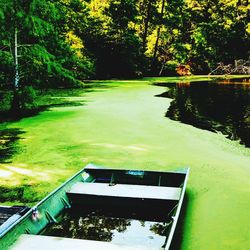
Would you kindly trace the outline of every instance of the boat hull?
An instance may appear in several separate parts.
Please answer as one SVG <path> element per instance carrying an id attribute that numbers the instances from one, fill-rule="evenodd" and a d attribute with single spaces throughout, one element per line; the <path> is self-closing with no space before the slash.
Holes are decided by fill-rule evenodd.
<path id="1" fill-rule="evenodd" d="M 158 213 L 158 218 L 165 221 L 169 224 L 165 242 L 162 249 L 169 249 L 174 233 L 179 216 L 186 188 L 189 171 L 189 169 L 186 169 L 174 172 L 164 172 L 137 170 L 124 170 L 108 169 L 93 165 L 89 165 L 80 171 L 36 205 L 14 223 L 5 231 L 0 236 L 0 244 L 2 250 L 11 249 L 13 245 L 16 246 L 15 242 L 24 234 L 39 235 L 47 226 L 56 222 L 58 216 L 67 209 L 80 209 L 85 206 L 91 208 L 95 208 L 102 207 L 105 203 L 105 207 L 111 210 L 122 209 L 129 211 L 134 209 L 144 211 L 148 214 L 148 219 L 155 218 L 152 214 Z M 91 191 L 95 185 L 99 187 L 93 192 Z M 80 186 L 80 191 L 76 192 L 76 185 Z"/>

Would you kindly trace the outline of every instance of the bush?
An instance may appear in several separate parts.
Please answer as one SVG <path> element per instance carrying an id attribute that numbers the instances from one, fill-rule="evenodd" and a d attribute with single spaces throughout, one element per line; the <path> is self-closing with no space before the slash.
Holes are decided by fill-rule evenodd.
<path id="1" fill-rule="evenodd" d="M 190 76 L 191 74 L 191 69 L 190 65 L 186 64 L 182 64 L 180 65 L 179 65 L 176 67 L 176 71 L 179 76 Z"/>
<path id="2" fill-rule="evenodd" d="M 13 99 L 13 95 L 11 91 L 6 90 L 4 91 L 0 91 L 0 112 L 5 112 L 10 109 L 12 100 Z"/>
<path id="3" fill-rule="evenodd" d="M 37 107 L 36 100 L 36 92 L 32 86 L 25 86 L 20 90 L 19 97 L 19 101 L 21 110 L 29 110 L 33 109 Z"/>
<path id="4" fill-rule="evenodd" d="M 165 75 L 176 75 L 177 71 L 176 73 L 176 67 L 178 66 L 178 62 L 173 60 L 170 60 L 166 62 L 164 70 Z"/>

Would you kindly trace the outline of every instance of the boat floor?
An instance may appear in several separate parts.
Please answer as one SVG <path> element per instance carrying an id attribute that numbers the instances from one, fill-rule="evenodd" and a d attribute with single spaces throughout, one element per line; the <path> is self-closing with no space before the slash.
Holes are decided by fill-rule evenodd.
<path id="1" fill-rule="evenodd" d="M 95 241 L 87 240 L 73 239 L 57 237 L 46 236 L 34 235 L 22 235 L 19 239 L 10 250 L 29 250 L 33 249 L 38 250 L 66 250 L 71 249 L 84 250 L 89 249 L 93 250 L 97 249 L 106 250 L 153 250 L 159 250 L 159 248 L 155 248 L 144 246 L 134 246 L 136 245 L 130 246 L 126 245 L 114 244 L 109 242 Z"/>

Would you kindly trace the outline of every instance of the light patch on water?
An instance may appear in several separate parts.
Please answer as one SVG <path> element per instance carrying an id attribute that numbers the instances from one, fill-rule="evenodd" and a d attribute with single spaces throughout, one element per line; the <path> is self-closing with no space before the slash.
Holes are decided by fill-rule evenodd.
<path id="1" fill-rule="evenodd" d="M 11 176 L 12 174 L 13 176 L 13 173 L 9 171 L 4 170 L 0 170 L 0 178 L 7 178 Z"/>
<path id="2" fill-rule="evenodd" d="M 50 111 L 45 111 L 47 112 L 56 111 L 62 113 L 66 112 L 77 111 L 79 110 L 79 106 L 66 106 L 62 107 L 52 107 L 48 110 Z M 84 106 L 80 106 L 80 108 L 82 107 Z M 81 104 L 83 104 L 82 102 Z"/>
<path id="3" fill-rule="evenodd" d="M 40 172 L 35 174 L 37 175 L 36 176 L 40 178 L 41 176 L 44 182 L 45 179 L 46 181 L 51 179 L 51 176 L 49 174 Z"/>
<path id="4" fill-rule="evenodd" d="M 82 158 L 82 162 L 87 163 L 85 162 L 89 162 L 89 158 L 87 156 L 86 158 Z"/>
<path id="5" fill-rule="evenodd" d="M 27 164 L 19 163 L 18 166 L 23 167 L 27 167 Z"/>
<path id="6" fill-rule="evenodd" d="M 11 171 L 3 170 L 1 171 L 5 171 L 5 175 L 7 175 L 2 177 L 8 177 L 14 174 L 13 173 L 19 174 L 31 177 L 40 179 L 41 177 L 44 180 L 50 180 L 51 178 L 51 173 L 47 173 L 39 171 L 36 171 L 28 169 L 26 164 L 19 164 L 19 166 L 21 166 L 25 167 L 27 168 L 22 168 L 13 166 L 4 166 Z M 0 175 L 1 177 L 1 173 Z M 8 175 L 7 174 L 8 172 Z"/>
<path id="7" fill-rule="evenodd" d="M 63 99 L 68 101 L 72 100 L 77 101 L 84 101 L 84 97 L 72 96 L 68 97 L 49 97 L 52 99 Z"/>
<path id="8" fill-rule="evenodd" d="M 111 230 L 113 234 L 112 241 L 112 243 L 119 244 L 123 243 L 121 242 L 126 242 L 126 245 L 138 246 L 142 245 L 142 244 L 147 246 L 153 248 L 157 245 L 158 246 L 160 246 L 164 245 L 165 241 L 165 237 L 164 237 L 153 232 L 154 225 L 155 223 L 154 222 L 146 221 L 131 220 L 130 223 L 129 227 L 126 229 L 124 233 L 120 233 L 119 231 L 115 230 Z"/>
<path id="9" fill-rule="evenodd" d="M 19 174 L 21 174 L 29 176 L 34 176 L 34 172 L 30 170 L 16 167 L 12 166 L 6 166 L 6 168 L 10 170 Z"/>
<path id="10" fill-rule="evenodd" d="M 141 147 L 135 146 L 127 146 L 128 149 L 130 149 L 138 151 L 147 151 L 147 149 Z"/>
<path id="11" fill-rule="evenodd" d="M 107 143 L 93 143 L 89 145 L 93 146 L 97 146 L 111 148 L 113 148 L 122 147 L 119 145 Z"/>
<path id="12" fill-rule="evenodd" d="M 117 144 L 105 143 L 93 143 L 89 145 L 93 146 L 97 146 L 109 148 L 114 148 L 121 149 L 125 150 L 123 149 L 128 149 L 138 151 L 146 151 L 148 150 L 144 148 L 144 147 L 136 145 L 132 145 L 126 146 Z"/>

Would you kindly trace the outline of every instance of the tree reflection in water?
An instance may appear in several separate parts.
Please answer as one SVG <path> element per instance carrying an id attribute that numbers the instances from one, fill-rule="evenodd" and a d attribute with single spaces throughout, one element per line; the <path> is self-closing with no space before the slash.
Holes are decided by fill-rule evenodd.
<path id="1" fill-rule="evenodd" d="M 224 82 L 197 82 L 191 83 L 189 82 L 183 83 L 184 82 L 175 84 L 171 83 L 167 84 L 157 84 L 159 85 L 168 87 L 168 90 L 159 96 L 173 99 L 167 112 L 166 111 L 166 116 L 173 120 L 180 121 L 184 123 L 189 124 L 202 129 L 206 129 L 215 132 L 219 131 L 226 135 L 228 139 L 238 140 L 243 144 L 250 148 L 250 84 L 242 84 L 231 82 L 224 84 Z"/>
<path id="2" fill-rule="evenodd" d="M 127 218 L 115 217 L 118 212 L 111 213 L 111 211 L 106 213 L 102 210 L 96 210 L 81 212 L 82 213 L 70 210 L 59 218 L 58 217 L 59 223 L 54 224 L 42 234 L 46 235 L 71 238 L 92 240 L 112 242 L 120 244 L 157 246 L 161 246 L 165 241 L 168 230 L 168 227 L 162 222 L 147 221 L 135 219 L 135 213 L 129 217 L 127 213 L 125 216 Z M 109 215 L 113 214 L 113 217 Z"/>
<path id="3" fill-rule="evenodd" d="M 61 223 L 53 225 L 50 229 L 46 234 L 61 237 L 65 237 L 72 238 L 93 240 L 106 241 L 112 241 L 113 230 L 117 230 L 118 232 L 122 232 L 126 230 L 127 226 L 130 226 L 130 221 L 126 219 L 119 218 L 115 218 L 100 216 L 94 212 L 91 213 L 87 215 L 81 216 L 75 216 L 69 213 L 66 213 L 61 220 Z"/>

